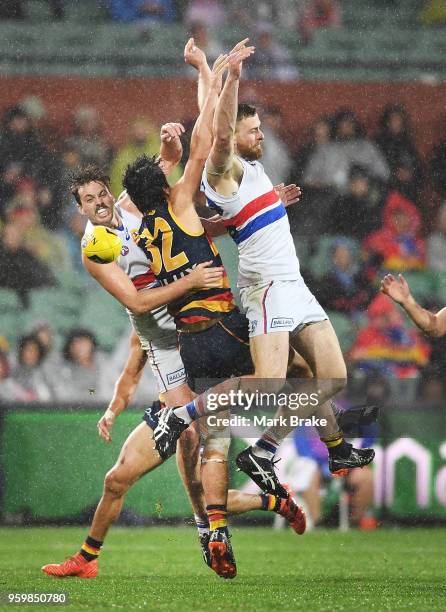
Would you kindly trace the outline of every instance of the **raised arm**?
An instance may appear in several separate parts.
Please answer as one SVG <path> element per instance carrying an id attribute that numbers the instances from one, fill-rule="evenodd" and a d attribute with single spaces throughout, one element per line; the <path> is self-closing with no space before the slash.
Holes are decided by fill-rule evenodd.
<path id="1" fill-rule="evenodd" d="M 184 51 L 184 59 L 186 63 L 194 67 L 198 72 L 198 101 L 199 111 L 201 112 L 210 88 L 211 82 L 211 70 L 208 65 L 206 55 L 195 43 L 194 39 L 190 38 L 187 42 Z"/>
<path id="2" fill-rule="evenodd" d="M 387 274 L 381 282 L 381 291 L 390 297 L 392 300 L 401 305 L 412 321 L 424 332 L 428 335 L 434 337 L 440 337 L 446 335 L 446 308 L 441 309 L 438 313 L 434 313 L 421 307 L 416 301 L 412 295 L 408 284 L 404 277 L 400 274 L 398 280 L 392 274 Z"/>
<path id="3" fill-rule="evenodd" d="M 204 166 L 212 145 L 212 125 L 215 108 L 218 100 L 218 94 L 221 88 L 221 82 L 223 73 L 229 62 L 229 57 L 221 54 L 214 64 L 211 74 L 210 86 L 206 99 L 192 131 L 189 158 L 186 164 L 183 176 L 173 188 L 171 196 L 177 210 L 185 206 L 193 206 L 193 198 L 195 193 L 199 187 Z"/>
<path id="4" fill-rule="evenodd" d="M 175 301 L 195 289 L 204 288 L 220 288 L 224 269 L 220 267 L 211 267 L 213 262 L 205 262 L 200 264 L 188 275 L 166 286 L 153 288 L 141 291 L 137 291 L 127 274 L 114 262 L 106 264 L 100 264 L 90 260 L 82 254 L 82 262 L 85 268 L 98 283 L 124 306 L 135 314 L 142 314 L 169 303 Z"/>
<path id="5" fill-rule="evenodd" d="M 216 185 L 221 177 L 231 178 L 231 176 L 237 180 L 241 177 L 242 168 L 240 163 L 234 156 L 234 142 L 237 114 L 239 85 L 243 60 L 254 52 L 254 47 L 246 47 L 238 51 L 229 61 L 229 73 L 218 102 L 214 118 L 213 130 L 214 140 L 208 163 L 208 178 L 212 185 Z"/>
<path id="6" fill-rule="evenodd" d="M 173 122 L 162 125 L 160 133 L 161 144 L 160 151 L 160 166 L 166 176 L 169 176 L 181 160 L 183 149 L 180 137 L 185 131 L 183 124 Z"/>

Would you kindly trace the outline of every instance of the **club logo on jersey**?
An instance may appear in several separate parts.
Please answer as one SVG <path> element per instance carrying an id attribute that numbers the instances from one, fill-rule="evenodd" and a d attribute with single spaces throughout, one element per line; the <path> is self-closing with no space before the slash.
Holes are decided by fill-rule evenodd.
<path id="1" fill-rule="evenodd" d="M 249 323 L 249 333 L 252 334 L 254 333 L 256 329 L 258 324 L 258 320 L 251 320 Z"/>
<path id="2" fill-rule="evenodd" d="M 129 248 L 125 245 L 124 245 L 121 250 L 121 256 L 124 256 L 128 255 L 129 251 Z"/>
<path id="3" fill-rule="evenodd" d="M 271 319 L 271 323 L 270 327 L 272 328 L 285 327 L 289 327 L 293 326 L 294 320 L 293 318 L 278 317 Z"/>
<path id="4" fill-rule="evenodd" d="M 185 379 L 185 368 L 181 368 L 171 373 L 167 373 L 167 378 L 168 384 L 172 384 L 179 381 L 183 379 Z"/>

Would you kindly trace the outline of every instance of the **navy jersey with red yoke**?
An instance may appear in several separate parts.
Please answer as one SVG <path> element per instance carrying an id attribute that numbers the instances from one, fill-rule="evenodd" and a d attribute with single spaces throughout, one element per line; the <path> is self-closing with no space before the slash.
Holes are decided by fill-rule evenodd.
<path id="1" fill-rule="evenodd" d="M 206 261 L 212 261 L 215 268 L 223 265 L 216 246 L 203 229 L 200 233 L 193 233 L 183 227 L 173 212 L 170 203 L 162 210 L 151 211 L 145 214 L 136 238 L 138 245 L 146 254 L 151 263 L 151 269 L 160 283 L 166 285 L 176 281 L 192 271 L 197 265 Z M 227 276 L 225 271 L 221 288 L 194 291 L 169 305 L 167 310 L 174 318 L 178 329 L 212 319 L 220 318 L 225 314 L 230 312 L 236 307 Z"/>

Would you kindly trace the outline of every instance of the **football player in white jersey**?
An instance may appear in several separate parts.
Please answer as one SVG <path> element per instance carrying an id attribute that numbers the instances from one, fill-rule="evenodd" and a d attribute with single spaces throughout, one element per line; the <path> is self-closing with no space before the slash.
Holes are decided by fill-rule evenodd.
<path id="1" fill-rule="evenodd" d="M 168 314 L 164 305 L 184 295 L 193 289 L 219 287 L 223 274 L 222 268 L 210 268 L 207 263 L 200 264 L 187 276 L 166 287 L 159 287 L 150 270 L 146 257 L 133 241 L 132 232 L 139 230 L 140 220 L 118 206 L 109 190 L 107 176 L 98 168 L 88 167 L 81 170 L 74 178 L 72 190 L 81 212 L 87 216 L 90 224 L 108 226 L 117 231 L 124 245 L 118 261 L 110 264 L 100 264 L 83 258 L 84 266 L 97 281 L 127 308 L 140 343 L 147 356 L 159 386 L 161 400 L 171 406 L 181 404 L 194 397 L 186 382 L 184 367 L 177 349 L 177 339 L 174 322 Z M 44 566 L 43 571 L 49 575 L 89 577 L 97 576 L 97 558 L 109 527 L 119 514 L 127 491 L 141 476 L 162 463 L 160 456 L 150 443 L 150 432 L 146 419 L 130 435 L 124 444 L 115 466 L 106 475 L 103 495 L 97 508 L 89 534 L 79 553 L 64 563 Z M 197 523 L 207 520 L 202 497 L 191 475 L 197 466 L 191 466 L 194 451 L 199 445 L 197 432 L 190 428 L 180 441 L 179 468 L 193 505 Z M 165 124 L 161 130 L 161 166 L 166 174 L 178 163 L 182 152 L 179 136 L 185 129 L 179 124 Z M 111 427 L 116 416 L 114 403 L 98 422 L 100 436 Z M 208 552 L 202 542 L 203 553 Z"/>
<path id="2" fill-rule="evenodd" d="M 316 381 L 299 382 L 299 390 L 307 396 L 317 395 L 316 407 L 300 405 L 298 416 L 305 417 L 314 414 L 326 422 L 319 427 L 319 434 L 328 447 L 330 472 L 343 476 L 349 468 L 365 466 L 373 460 L 374 449 L 356 449 L 346 442 L 333 414 L 330 398 L 344 387 L 346 380 L 346 369 L 339 343 L 328 317 L 302 279 L 284 205 L 258 160 L 261 156 L 263 136 L 257 111 L 249 105 L 237 105 L 240 71 L 230 70 L 218 102 L 214 120 L 214 142 L 203 176 L 203 187 L 209 206 L 219 214 L 239 249 L 239 285 L 244 309 L 250 324 L 250 347 L 255 369 L 255 380 L 227 381 L 194 400 L 189 405 L 174 409 L 172 413 L 186 424 L 199 417 L 223 408 L 207 405 L 208 394 L 224 393 L 226 402 L 228 392 L 241 389 L 247 393 L 279 391 L 286 375 L 290 345 L 300 354 L 308 365 Z M 293 412 L 284 407 L 275 415 L 286 420 L 277 419 L 278 425 L 270 427 L 258 441 L 237 456 L 237 465 L 265 491 L 286 495 L 274 471 L 274 455 L 281 441 L 294 427 L 289 417 Z M 160 439 L 160 432 L 154 431 L 160 445 L 176 439 L 173 430 Z M 177 427 L 172 417 L 169 427 Z"/>

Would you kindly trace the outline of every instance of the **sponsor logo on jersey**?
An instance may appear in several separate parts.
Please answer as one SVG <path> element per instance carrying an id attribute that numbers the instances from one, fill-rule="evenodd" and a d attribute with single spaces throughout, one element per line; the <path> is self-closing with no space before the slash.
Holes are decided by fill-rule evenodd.
<path id="1" fill-rule="evenodd" d="M 185 370 L 184 368 L 180 368 L 180 369 L 173 372 L 167 374 L 167 380 L 169 384 L 171 384 L 185 378 Z"/>
<path id="2" fill-rule="evenodd" d="M 291 318 L 280 317 L 276 317 L 271 320 L 271 328 L 284 327 L 289 327 L 293 325 L 295 319 Z"/>
<path id="3" fill-rule="evenodd" d="M 129 248 L 125 245 L 124 245 L 121 250 L 121 256 L 124 256 L 128 255 L 129 251 Z"/>

